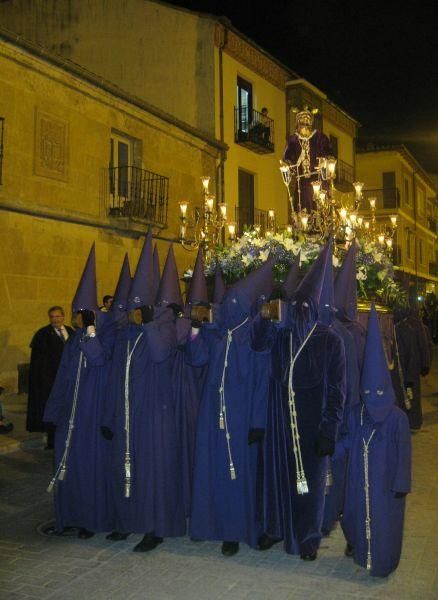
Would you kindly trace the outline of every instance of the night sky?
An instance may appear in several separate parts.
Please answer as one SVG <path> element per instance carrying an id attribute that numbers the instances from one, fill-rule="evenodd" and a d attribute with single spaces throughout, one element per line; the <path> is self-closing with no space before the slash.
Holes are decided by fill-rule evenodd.
<path id="1" fill-rule="evenodd" d="M 175 0 L 173 4 L 200 11 L 228 17 L 236 28 L 243 32 L 301 76 L 320 88 L 328 97 L 361 123 L 359 142 L 372 141 L 378 144 L 405 144 L 429 173 L 438 174 L 438 15 L 435 2 L 408 2 L 408 6 L 388 0 L 364 2 L 333 0 L 310 1 L 280 0 L 265 0 L 263 10 L 257 9 L 254 0 Z"/>

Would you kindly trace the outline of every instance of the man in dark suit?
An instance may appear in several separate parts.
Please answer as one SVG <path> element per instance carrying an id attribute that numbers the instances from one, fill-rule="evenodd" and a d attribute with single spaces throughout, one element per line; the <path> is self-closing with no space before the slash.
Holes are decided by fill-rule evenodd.
<path id="1" fill-rule="evenodd" d="M 47 432 L 47 444 L 46 449 L 53 449 L 54 430 L 46 430 L 43 424 L 43 417 L 45 406 L 55 379 L 64 347 L 69 338 L 74 332 L 72 328 L 64 325 L 65 316 L 63 308 L 59 306 L 54 306 L 49 309 L 48 313 L 50 324 L 38 330 L 33 337 L 30 346 L 32 350 L 31 355 L 29 378 L 29 388 L 27 418 L 27 430 L 31 432 Z"/>

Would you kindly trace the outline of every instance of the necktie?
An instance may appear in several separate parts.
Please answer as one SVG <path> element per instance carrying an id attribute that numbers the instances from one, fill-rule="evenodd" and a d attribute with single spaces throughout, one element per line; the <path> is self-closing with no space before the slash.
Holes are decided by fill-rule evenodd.
<path id="1" fill-rule="evenodd" d="M 56 330 L 63 343 L 65 343 L 65 341 L 66 341 L 63 333 L 62 328 L 56 328 Z"/>

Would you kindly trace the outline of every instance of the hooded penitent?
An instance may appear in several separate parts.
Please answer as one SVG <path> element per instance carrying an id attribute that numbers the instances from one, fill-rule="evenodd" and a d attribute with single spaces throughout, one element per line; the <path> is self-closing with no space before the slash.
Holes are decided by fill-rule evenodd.
<path id="1" fill-rule="evenodd" d="M 162 275 L 156 299 L 156 304 L 159 305 L 175 304 L 181 307 L 183 306 L 183 301 L 181 293 L 176 262 L 174 255 L 173 246 L 172 243 L 169 247 L 168 253 Z"/>
<path id="2" fill-rule="evenodd" d="M 186 304 L 195 304 L 200 302 L 204 303 L 208 303 L 208 299 L 207 286 L 204 271 L 204 264 L 202 247 L 200 247 L 197 256 L 189 289 L 186 300 Z"/>
<path id="3" fill-rule="evenodd" d="M 157 245 L 156 243 L 154 247 L 153 258 L 153 289 L 154 299 L 156 299 L 159 287 L 160 281 L 160 267 L 159 254 Z"/>
<path id="4" fill-rule="evenodd" d="M 152 237 L 152 230 L 149 229 L 140 255 L 135 274 L 132 281 L 128 296 L 127 309 L 129 311 L 148 305 L 154 305 L 153 274 L 153 260 Z"/>
<path id="5" fill-rule="evenodd" d="M 222 301 L 226 291 L 226 287 L 223 280 L 222 271 L 219 263 L 217 263 L 215 270 L 215 280 L 214 285 L 213 304 L 220 304 Z"/>
<path id="6" fill-rule="evenodd" d="M 356 268 L 357 242 L 353 240 L 345 256 L 341 269 L 336 278 L 334 293 L 334 303 L 338 313 L 338 319 L 345 320 L 357 321 L 357 289 Z"/>
<path id="7" fill-rule="evenodd" d="M 95 243 L 93 243 L 86 263 L 78 285 L 77 290 L 72 303 L 72 312 L 76 312 L 82 310 L 98 311 L 97 296 L 96 273 Z"/>
<path id="8" fill-rule="evenodd" d="M 122 312 L 126 311 L 128 302 L 128 296 L 132 281 L 129 262 L 128 255 L 126 252 L 124 259 L 118 281 L 114 295 L 114 297 L 111 309 L 113 311 L 117 310 Z"/>
<path id="9" fill-rule="evenodd" d="M 406 415 L 395 405 L 393 392 L 376 311 L 373 305 L 369 316 L 364 365 L 361 380 L 361 394 L 363 403 L 352 411 L 347 439 L 345 445 L 349 452 L 349 466 L 347 476 L 345 504 L 342 525 L 347 541 L 352 547 L 355 562 L 370 571 L 371 575 L 387 576 L 397 567 L 401 551 L 405 502 L 404 497 L 410 490 L 410 479 L 411 457 L 409 424 Z"/>
<path id="10" fill-rule="evenodd" d="M 301 251 L 299 251 L 292 264 L 289 270 L 285 280 L 282 286 L 283 292 L 286 300 L 290 300 L 297 287 L 298 283 L 299 275 L 300 261 Z"/>
<path id="11" fill-rule="evenodd" d="M 264 529 L 268 535 L 284 539 L 285 550 L 289 553 L 298 553 L 304 556 L 313 556 L 319 547 L 323 514 L 328 462 L 326 457 L 334 451 L 338 427 L 341 421 L 345 394 L 345 356 L 343 342 L 333 328 L 318 322 L 318 309 L 326 279 L 327 267 L 332 259 L 331 244 L 330 240 L 324 247 L 308 272 L 292 296 L 290 304 L 290 316 L 285 322 L 285 327 L 279 329 L 272 351 L 272 371 L 269 396 L 267 429 L 265 445 L 264 506 Z"/>
<path id="12" fill-rule="evenodd" d="M 76 526 L 93 532 L 106 531 L 112 526 L 112 517 L 110 509 L 109 476 L 110 445 L 100 434 L 100 429 L 105 401 L 109 361 L 114 343 L 114 328 L 97 328 L 96 333 L 87 334 L 85 329 L 78 329 L 65 346 L 59 370 L 45 410 L 44 420 L 56 426 L 55 445 L 55 474 L 49 486 L 55 493 L 56 529 L 61 532 L 66 526 Z M 97 310 L 94 245 L 89 256 L 73 302 L 73 310 Z"/>
<path id="13" fill-rule="evenodd" d="M 191 527 L 191 536 L 200 539 L 245 542 L 254 547 L 261 532 L 261 526 L 256 509 L 256 493 L 257 467 L 261 449 L 253 432 L 263 433 L 266 420 L 266 406 L 270 356 L 268 352 L 255 352 L 251 344 L 253 320 L 251 315 L 257 302 L 261 297 L 268 298 L 272 288 L 272 267 L 274 261 L 270 259 L 258 269 L 229 289 L 219 309 L 219 323 L 203 325 L 199 334 L 187 344 L 187 358 L 193 366 L 208 365 L 207 377 L 203 387 L 198 423 L 195 458 Z"/>

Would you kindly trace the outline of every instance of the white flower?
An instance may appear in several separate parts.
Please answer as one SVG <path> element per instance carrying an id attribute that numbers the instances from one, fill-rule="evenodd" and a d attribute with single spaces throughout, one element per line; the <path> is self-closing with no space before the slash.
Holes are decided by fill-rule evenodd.
<path id="1" fill-rule="evenodd" d="M 184 273 L 183 277 L 186 278 L 191 278 L 193 275 L 193 269 L 189 269 L 191 268 L 187 269 Z"/>
<path id="2" fill-rule="evenodd" d="M 249 266 L 254 260 L 254 257 L 250 254 L 246 254 L 242 256 L 242 262 L 245 266 Z"/>
<path id="3" fill-rule="evenodd" d="M 294 242 L 291 238 L 287 238 L 283 240 L 283 245 L 287 251 L 291 251 L 294 255 L 298 254 L 299 249 L 300 248 L 296 246 Z"/>
<path id="4" fill-rule="evenodd" d="M 356 275 L 356 279 L 360 281 L 363 281 L 367 279 L 367 273 L 366 268 L 362 265 L 358 267 Z"/>
<path id="5" fill-rule="evenodd" d="M 265 250 L 261 250 L 259 253 L 259 258 L 264 262 L 267 260 L 270 253 L 270 249 L 268 248 Z"/>
<path id="6" fill-rule="evenodd" d="M 335 267 L 339 266 L 340 262 L 338 258 L 334 254 L 333 256 L 332 263 L 334 267 Z"/>

